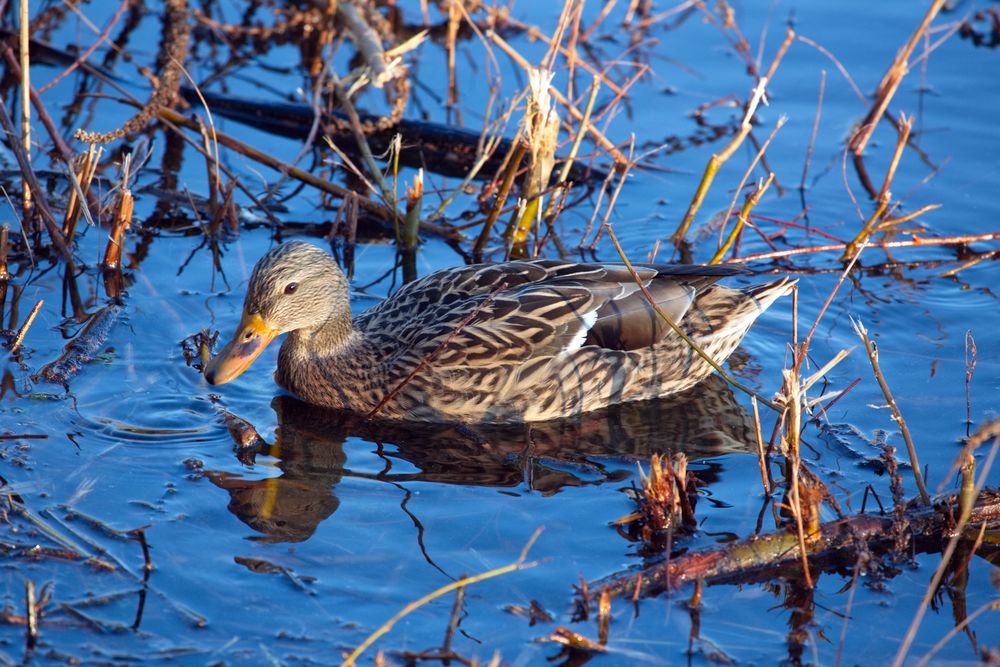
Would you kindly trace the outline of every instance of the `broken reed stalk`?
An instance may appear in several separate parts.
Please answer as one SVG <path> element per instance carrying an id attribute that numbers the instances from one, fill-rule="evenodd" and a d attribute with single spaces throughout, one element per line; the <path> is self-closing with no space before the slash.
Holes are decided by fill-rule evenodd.
<path id="1" fill-rule="evenodd" d="M 715 264 L 719 262 L 729 247 L 739 235 L 743 228 L 743 221 L 738 223 L 726 242 L 725 249 L 722 248 L 722 238 L 725 228 L 734 209 L 739 195 L 757 164 L 762 160 L 766 150 L 776 134 L 783 127 L 788 117 L 781 116 L 766 140 L 760 147 L 755 156 L 744 172 L 743 176 L 734 191 L 733 197 L 723 217 L 719 232 L 720 242 L 719 247 L 709 264 Z M 765 191 L 775 176 L 768 169 L 768 183 L 764 187 Z M 755 200 L 749 209 L 745 206 L 743 210 L 747 213 L 757 204 Z M 758 183 L 758 189 L 762 187 Z M 758 197 L 763 194 L 763 190 Z"/>
<path id="2" fill-rule="evenodd" d="M 535 68 L 529 72 L 529 94 L 524 120 L 524 140 L 528 148 L 529 157 L 521 197 L 525 203 L 524 210 L 517 215 L 515 224 L 509 230 L 507 235 L 512 245 L 519 246 L 525 244 L 542 207 L 543 192 L 547 189 L 554 163 L 560 123 L 560 119 L 552 104 L 549 92 L 555 74 L 551 69 Z"/>
<path id="3" fill-rule="evenodd" d="M 767 79 L 762 77 L 753 89 L 741 125 L 729 143 L 719 152 L 713 154 L 710 158 L 697 188 L 682 220 L 672 236 L 672 240 L 676 246 L 682 242 L 705 198 L 719 169 L 742 144 L 752 128 L 752 119 L 765 94 Z"/>
<path id="4" fill-rule="evenodd" d="M 75 237 L 75 230 L 82 212 L 90 214 L 86 204 L 81 204 L 80 193 L 83 193 L 85 199 L 89 195 L 92 182 L 103 151 L 103 147 L 98 147 L 94 144 L 90 144 L 87 152 L 82 157 L 79 174 L 76 173 L 72 164 L 67 165 L 71 178 L 75 178 L 74 187 L 70 190 L 69 200 L 64 217 L 62 231 L 66 239 L 72 241 Z"/>
<path id="5" fill-rule="evenodd" d="M 25 581 L 26 623 L 26 647 L 29 652 L 33 650 L 37 644 L 38 636 L 38 612 L 36 603 L 35 588 L 33 581 L 29 579 Z M 24 0 L 25 4 L 27 0 Z"/>
<path id="6" fill-rule="evenodd" d="M 769 172 L 767 178 L 760 180 L 751 192 L 747 194 L 744 204 L 738 216 L 737 221 L 726 240 L 719 248 L 707 264 L 711 265 L 719 263 L 732 246 L 741 233 L 749 218 L 750 213 L 773 182 L 775 177 L 774 172 Z"/>
<path id="7" fill-rule="evenodd" d="M 128 187 L 128 183 L 130 175 L 130 156 L 126 155 L 122 167 L 123 173 L 119 193 L 111 222 L 111 228 L 105 252 L 103 265 L 107 269 L 119 269 L 121 264 L 122 251 L 125 233 L 129 226 L 132 218 L 134 206 L 134 200 L 132 192 Z"/>
<path id="8" fill-rule="evenodd" d="M 470 577 L 464 577 L 443 586 L 408 604 L 404 607 L 370 635 L 341 663 L 341 667 L 349 667 L 354 665 L 358 657 L 377 640 L 392 629 L 397 622 L 425 604 L 451 592 L 479 582 L 535 566 L 534 562 L 525 562 L 529 551 L 542 532 L 543 527 L 538 527 L 521 551 L 517 560 L 509 565 L 498 568 Z"/>
<path id="9" fill-rule="evenodd" d="M 868 239 L 878 228 L 887 213 L 891 199 L 890 187 L 903 152 L 907 144 L 912 127 L 912 119 L 901 115 L 895 149 L 876 201 L 876 208 L 857 235 L 848 245 L 841 258 L 841 262 L 851 255 L 856 247 Z"/>
<path id="10" fill-rule="evenodd" d="M 609 225 L 610 218 L 625 183 L 632 168 L 637 163 L 633 160 L 634 150 L 634 134 L 630 141 L 628 157 L 628 162 L 621 166 L 618 172 L 618 179 L 614 189 L 609 198 L 605 208 L 601 226 L 600 225 L 588 249 L 592 252 L 595 251 L 596 247 L 604 229 L 605 225 Z M 599 205 L 601 197 L 598 197 L 598 205 Z M 609 178 L 611 174 L 616 172 L 609 172 Z"/>
<path id="11" fill-rule="evenodd" d="M 934 0 L 921 22 L 904 46 L 897 52 L 896 56 L 880 82 L 875 94 L 875 100 L 873 105 L 850 141 L 849 146 L 855 155 L 860 155 L 864 150 L 878 122 L 882 118 L 902 79 L 908 72 L 908 60 L 913 51 L 927 30 L 930 24 L 945 4 L 945 0 Z"/>
<path id="12" fill-rule="evenodd" d="M 29 0 L 20 0 L 19 7 L 19 51 L 21 75 L 21 147 L 30 165 L 31 145 L 30 60 L 29 48 L 30 44 Z M 22 202 L 23 218 L 26 222 L 30 220 L 30 214 L 32 207 L 32 188 L 26 175 L 22 180 Z"/>
<path id="13" fill-rule="evenodd" d="M 423 171 L 421 167 L 414 178 L 412 186 L 407 186 L 406 199 L 406 214 L 403 232 L 403 247 L 409 249 L 415 249 L 419 241 L 418 237 L 423 191 Z"/>
<path id="14" fill-rule="evenodd" d="M 7 281 L 10 277 L 8 266 L 8 253 L 9 249 L 8 244 L 9 228 L 9 224 L 3 224 L 0 228 L 0 283 Z M 5 286 L 0 286 L 0 288 L 5 288 Z M 2 310 L 0 310 L 0 315 L 2 315 Z"/>
<path id="15" fill-rule="evenodd" d="M 963 537 L 964 529 L 970 522 L 976 507 L 962 507 L 951 536 L 942 554 L 941 560 L 925 592 L 917 611 L 892 663 L 892 667 L 901 667 L 919 629 L 922 619 L 934 596 L 938 593 L 940 584 L 947 570 L 959 542 Z M 1000 420 L 994 420 L 980 428 L 970 441 L 969 451 L 982 444 L 992 435 L 993 444 L 984 462 L 983 468 L 972 492 L 977 501 L 984 487 L 1000 446 Z"/>
<path id="16" fill-rule="evenodd" d="M 579 121 L 576 134 L 575 135 L 568 154 L 561 168 L 557 179 L 557 183 L 562 184 L 566 182 L 582 143 L 586 130 L 586 128 L 589 124 L 600 88 L 600 78 L 594 77 L 589 93 L 587 102 L 583 112 L 583 118 Z M 555 198 L 550 199 L 550 210 Z M 546 216 L 551 212 L 548 210 Z"/>
<path id="17" fill-rule="evenodd" d="M 616 236 L 610 223 L 606 222 L 603 225 L 606 229 L 623 263 L 653 309 L 659 316 L 696 354 L 713 368 L 731 385 L 749 395 L 757 398 L 760 402 L 776 412 L 782 411 L 772 402 L 733 378 L 716 362 L 701 349 L 657 304 L 628 259 Z"/>
<path id="18" fill-rule="evenodd" d="M 922 503 L 926 505 L 930 505 L 930 497 L 923 479 L 916 451 L 910 432 L 898 406 L 893 397 L 879 365 L 877 345 L 869 339 L 868 332 L 860 321 L 854 321 L 852 317 L 851 321 L 855 332 L 864 345 L 877 382 L 892 412 L 893 420 L 899 425 L 907 450 L 916 485 L 919 491 Z"/>
<path id="19" fill-rule="evenodd" d="M 28 330 L 32 324 L 44 302 L 43 300 L 38 300 L 28 315 L 25 321 L 19 329 L 10 348 L 11 354 L 16 353 L 22 344 Z"/>
<path id="20" fill-rule="evenodd" d="M 611 591 L 605 587 L 600 594 L 598 605 L 598 642 L 602 645 L 606 645 L 608 640 L 611 615 Z"/>

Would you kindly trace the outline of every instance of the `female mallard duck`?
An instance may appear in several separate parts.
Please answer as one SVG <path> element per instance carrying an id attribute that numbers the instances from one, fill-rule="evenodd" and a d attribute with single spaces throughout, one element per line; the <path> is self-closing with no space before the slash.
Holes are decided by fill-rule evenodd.
<path id="1" fill-rule="evenodd" d="M 275 336 L 288 332 L 277 359 L 276 383 L 310 403 L 360 413 L 376 411 L 379 417 L 422 421 L 509 422 L 555 419 L 625 402 L 666 396 L 688 389 L 712 373 L 712 368 L 661 320 L 627 270 L 621 266 L 551 260 L 521 261 L 446 269 L 409 284 L 384 301 L 352 319 L 346 279 L 334 259 L 323 250 L 306 242 L 289 242 L 270 250 L 255 265 L 247 291 L 241 323 L 233 338 L 209 364 L 204 375 L 211 384 L 227 383 L 245 370 Z M 744 271 L 736 267 L 672 265 L 636 268 L 646 288 L 663 311 L 712 358 L 720 362 L 731 354 L 756 318 L 795 283 L 786 279 L 739 290 L 714 284 L 719 278 Z"/>

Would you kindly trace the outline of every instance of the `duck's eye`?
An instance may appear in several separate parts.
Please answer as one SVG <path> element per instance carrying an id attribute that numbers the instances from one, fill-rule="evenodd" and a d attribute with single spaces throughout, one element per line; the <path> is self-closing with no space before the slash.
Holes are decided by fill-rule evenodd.
<path id="1" fill-rule="evenodd" d="M 284 291 L 285 294 L 291 294 L 295 293 L 299 286 L 297 282 L 291 282 L 285 286 Z"/>

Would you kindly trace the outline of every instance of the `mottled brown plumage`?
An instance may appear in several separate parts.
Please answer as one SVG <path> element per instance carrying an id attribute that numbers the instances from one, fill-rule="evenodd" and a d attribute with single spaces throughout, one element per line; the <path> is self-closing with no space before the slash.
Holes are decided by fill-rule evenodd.
<path id="1" fill-rule="evenodd" d="M 351 319 L 347 282 L 335 261 L 324 250 L 304 242 L 289 242 L 270 251 L 258 262 L 250 279 L 241 328 L 205 372 L 210 382 L 223 383 L 239 375 L 274 335 L 288 333 L 279 355 L 276 382 L 309 403 L 368 414 L 390 392 L 402 385 L 378 412 L 379 417 L 425 421 L 508 422 L 546 420 L 589 411 L 617 403 L 667 396 L 691 387 L 712 373 L 712 368 L 661 320 L 624 266 L 546 260 L 468 266 L 440 271 L 410 284 L 376 306 Z M 642 281 L 662 310 L 719 363 L 733 351 L 755 319 L 794 283 L 786 279 L 742 290 L 714 284 L 722 277 L 744 272 L 736 267 L 669 265 L 637 268 Z M 428 357 L 430 361 L 408 381 L 403 381 Z M 476 314 L 456 335 L 459 324 Z"/>

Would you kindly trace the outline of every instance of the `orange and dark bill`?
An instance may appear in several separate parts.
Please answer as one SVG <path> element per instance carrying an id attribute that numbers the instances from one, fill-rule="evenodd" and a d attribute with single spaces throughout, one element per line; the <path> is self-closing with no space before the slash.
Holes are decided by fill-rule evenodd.
<path id="1" fill-rule="evenodd" d="M 245 312 L 233 337 L 211 361 L 205 370 L 205 378 L 210 384 L 219 385 L 233 380 L 246 370 L 278 333 L 267 326 L 259 314 L 249 315 Z"/>

